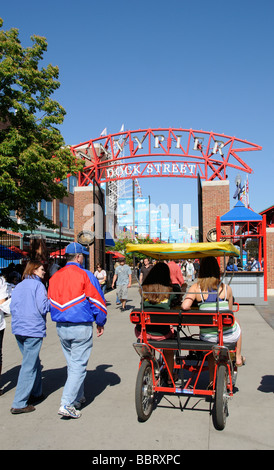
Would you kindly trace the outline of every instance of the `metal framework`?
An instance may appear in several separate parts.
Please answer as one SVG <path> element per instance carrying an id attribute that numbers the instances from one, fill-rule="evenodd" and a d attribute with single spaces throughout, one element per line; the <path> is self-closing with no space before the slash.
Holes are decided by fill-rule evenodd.
<path id="1" fill-rule="evenodd" d="M 100 184 L 119 180 L 159 177 L 174 177 L 195 178 L 199 177 L 204 180 L 208 181 L 216 179 L 225 180 L 227 176 L 227 169 L 231 168 L 248 173 L 254 172 L 243 160 L 239 155 L 243 152 L 263 150 L 261 146 L 233 137 L 218 133 L 199 130 L 176 128 L 159 128 L 157 129 L 149 129 L 129 130 L 113 134 L 105 135 L 71 147 L 74 155 L 85 160 L 85 167 L 79 175 L 79 186 L 86 186 L 92 183 L 94 179 Z"/>
<path id="2" fill-rule="evenodd" d="M 262 258 L 264 258 L 264 300 L 267 301 L 267 257 L 266 234 L 266 216 L 265 214 L 262 216 L 262 220 L 257 220 L 251 221 L 245 220 L 237 221 L 231 220 L 221 221 L 220 215 L 216 217 L 216 229 L 217 241 L 224 240 L 230 241 L 234 245 L 238 244 L 241 246 L 247 239 L 254 238 L 258 240 L 258 259 L 261 265 L 262 261 Z M 226 233 L 222 231 L 222 227 L 227 227 Z"/>

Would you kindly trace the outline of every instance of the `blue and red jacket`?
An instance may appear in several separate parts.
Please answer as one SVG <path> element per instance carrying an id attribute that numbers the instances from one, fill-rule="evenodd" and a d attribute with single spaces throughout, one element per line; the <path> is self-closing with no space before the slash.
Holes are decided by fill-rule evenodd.
<path id="1" fill-rule="evenodd" d="M 66 266 L 59 270 L 50 278 L 49 283 L 48 295 L 50 302 L 51 319 L 56 322 L 86 323 L 95 321 L 98 326 L 104 326 L 107 319 L 107 313 L 106 302 L 98 281 L 92 273 L 84 269 L 79 263 L 73 262 L 68 262 Z"/>

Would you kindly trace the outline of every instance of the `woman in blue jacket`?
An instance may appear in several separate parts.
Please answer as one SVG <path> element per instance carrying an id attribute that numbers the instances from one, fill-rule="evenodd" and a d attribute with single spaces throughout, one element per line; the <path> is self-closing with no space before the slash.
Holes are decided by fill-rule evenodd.
<path id="1" fill-rule="evenodd" d="M 42 396 L 42 388 L 41 365 L 39 355 L 43 339 L 46 335 L 46 315 L 50 308 L 46 289 L 42 281 L 45 275 L 45 271 L 42 262 L 38 261 L 29 261 L 23 274 L 23 281 L 18 284 L 13 291 L 10 308 L 12 316 L 12 333 L 15 335 L 18 345 L 23 357 L 14 399 L 11 410 L 12 414 L 24 413 L 34 411 L 35 407 L 28 402 L 38 401 Z"/>

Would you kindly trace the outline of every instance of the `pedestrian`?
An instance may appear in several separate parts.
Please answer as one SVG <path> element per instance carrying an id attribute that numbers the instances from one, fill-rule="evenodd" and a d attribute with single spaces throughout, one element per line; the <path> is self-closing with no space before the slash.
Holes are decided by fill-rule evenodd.
<path id="1" fill-rule="evenodd" d="M 15 336 L 21 353 L 23 358 L 18 380 L 14 399 L 12 404 L 11 413 L 15 414 L 31 412 L 36 410 L 32 403 L 40 401 L 43 397 L 42 390 L 41 364 L 39 355 L 43 340 L 46 335 L 46 316 L 50 307 L 45 286 L 44 287 L 43 281 L 45 274 L 45 270 L 41 261 L 29 261 L 27 264 L 23 274 L 23 280 L 13 289 L 10 308 L 12 316 L 12 323 L 11 321 L 12 332 Z"/>
<path id="2" fill-rule="evenodd" d="M 178 292 L 181 293 L 182 291 L 182 287 L 185 283 L 183 275 L 181 269 L 179 265 L 179 260 L 175 260 L 175 261 L 172 260 L 168 262 L 168 266 L 170 271 L 170 274 L 171 284 L 174 292 Z M 173 304 L 174 307 L 176 304 L 180 304 L 182 299 L 181 294 L 180 294 L 175 297 Z"/>
<path id="3" fill-rule="evenodd" d="M 121 304 L 121 302 L 118 296 L 117 291 L 116 289 L 116 306 L 122 305 Z M 114 274 L 116 269 L 116 268 L 121 265 L 120 264 L 117 260 L 114 265 Z M 114 282 L 112 285 L 112 288 L 116 287 Z"/>
<path id="4" fill-rule="evenodd" d="M 182 272 L 179 265 L 179 261 L 177 260 L 174 261 L 172 260 L 168 262 L 168 266 L 170 271 L 171 284 L 176 288 L 173 290 L 181 291 L 181 287 L 184 283 L 185 282 L 184 279 Z"/>
<path id="5" fill-rule="evenodd" d="M 140 270 L 140 274 L 139 278 L 140 284 L 144 284 L 143 283 L 147 275 L 150 271 L 152 267 L 152 265 L 147 257 L 143 260 L 143 262 L 142 266 Z"/>
<path id="6" fill-rule="evenodd" d="M 105 270 L 103 270 L 101 265 L 99 264 L 97 264 L 96 268 L 97 268 L 94 274 L 94 275 L 98 280 L 103 293 L 104 295 L 106 290 L 107 284 L 107 274 Z"/>
<path id="7" fill-rule="evenodd" d="M 115 269 L 115 273 L 113 278 L 112 287 L 113 289 L 116 281 L 116 283 L 117 293 L 118 297 L 122 304 L 121 311 L 125 311 L 126 307 L 126 303 L 128 294 L 128 288 L 131 287 L 131 280 L 132 278 L 131 269 L 126 263 L 125 265 L 125 260 L 123 257 L 120 261 L 120 265 Z"/>
<path id="8" fill-rule="evenodd" d="M 259 261 L 257 260 L 253 257 L 250 258 L 251 264 L 251 271 L 261 271 L 261 267 Z"/>
<path id="9" fill-rule="evenodd" d="M 199 308 L 202 312 L 211 311 L 217 308 L 218 304 L 219 311 L 226 310 L 232 310 L 233 304 L 233 293 L 231 287 L 220 281 L 220 269 L 216 258 L 212 257 L 206 257 L 201 260 L 198 280 L 189 289 L 182 303 L 182 310 L 189 310 L 195 300 L 198 304 Z M 233 326 L 223 326 L 223 339 L 224 345 L 231 343 L 236 343 L 236 366 L 240 367 L 245 364 L 245 358 L 241 355 L 242 335 L 240 324 L 236 318 Z M 219 334 L 218 327 L 208 327 L 204 326 L 200 328 L 200 339 L 206 341 L 217 344 Z M 208 357 L 208 361 L 210 380 L 210 388 L 212 385 L 214 377 L 214 357 L 211 353 Z"/>
<path id="10" fill-rule="evenodd" d="M 9 295 L 7 283 L 4 277 L 0 275 L 0 375 L 1 377 L 2 367 L 2 351 L 4 334 L 6 326 L 5 315 L 6 314 L 10 314 L 10 303 L 11 299 Z M 3 391 L 1 388 L 0 391 L 0 397 L 3 393 Z"/>
<path id="11" fill-rule="evenodd" d="M 193 263 L 194 269 L 194 274 L 195 278 L 197 278 L 199 274 L 200 264 L 199 259 L 195 259 Z"/>
<path id="12" fill-rule="evenodd" d="M 187 262 L 186 267 L 186 273 L 188 281 L 193 281 L 194 279 L 194 267 L 193 263 L 191 259 L 190 258 Z"/>
<path id="13" fill-rule="evenodd" d="M 53 257 L 49 258 L 49 264 L 48 268 L 49 272 L 49 278 L 53 276 L 52 275 L 60 269 L 60 266 L 58 265 Z"/>
<path id="14" fill-rule="evenodd" d="M 106 302 L 98 281 L 91 272 L 83 268 L 84 255 L 88 253 L 81 244 L 74 242 L 68 245 L 65 250 L 67 263 L 50 278 L 48 294 L 51 307 L 51 318 L 55 322 L 62 349 L 67 363 L 67 379 L 64 387 L 58 414 L 67 417 L 78 418 L 82 415 L 79 409 L 85 401 L 84 392 L 84 380 L 86 376 L 86 369 L 93 344 L 93 321 L 97 323 L 97 336 L 102 336 L 107 318 Z"/>
<path id="15" fill-rule="evenodd" d="M 236 263 L 235 264 L 234 259 L 232 255 L 229 259 L 229 260 L 226 267 L 226 271 L 238 271 L 238 267 Z"/>

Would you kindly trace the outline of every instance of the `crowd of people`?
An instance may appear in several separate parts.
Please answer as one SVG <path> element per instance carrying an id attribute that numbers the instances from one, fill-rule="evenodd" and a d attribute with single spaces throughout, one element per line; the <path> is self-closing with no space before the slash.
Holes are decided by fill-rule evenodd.
<path id="1" fill-rule="evenodd" d="M 22 362 L 12 405 L 10 410 L 13 415 L 35 411 L 35 404 L 44 399 L 42 388 L 41 362 L 39 356 L 43 340 L 46 335 L 46 317 L 49 312 L 56 327 L 60 342 L 67 364 L 67 377 L 63 390 L 58 414 L 65 417 L 78 418 L 82 415 L 79 409 L 85 401 L 84 390 L 84 382 L 86 374 L 86 368 L 93 345 L 93 323 L 96 323 L 98 337 L 102 335 L 107 318 L 107 311 L 105 298 L 101 286 L 104 280 L 100 274 L 102 270 L 97 265 L 97 276 L 83 268 L 84 255 L 88 253 L 83 246 L 75 242 L 68 244 L 65 251 L 66 255 L 66 263 L 64 267 L 55 269 L 51 272 L 52 263 L 48 263 L 46 254 L 41 241 L 30 255 L 34 257 L 28 261 L 20 278 L 13 275 L 14 265 L 3 271 L 0 280 L 0 376 L 2 368 L 2 361 L 3 339 L 6 326 L 5 315 L 11 314 L 11 330 L 16 339 L 20 351 L 22 355 Z"/>
<path id="2" fill-rule="evenodd" d="M 189 281 L 194 281 L 194 279 L 198 277 L 199 270 L 200 264 L 199 259 L 192 260 L 191 258 L 186 260 L 177 260 L 168 262 L 170 268 L 172 272 L 172 277 L 177 276 L 177 280 L 176 280 L 175 284 L 182 284 L 186 281 L 182 281 L 182 279 Z M 154 264 L 156 264 L 156 260 L 150 261 L 147 257 L 139 262 L 138 268 L 138 272 L 139 280 L 141 285 L 146 275 Z M 175 269 L 175 263 L 177 267 Z"/>
<path id="3" fill-rule="evenodd" d="M 231 256 L 227 264 L 226 269 L 228 271 L 240 271 L 238 270 L 244 271 L 259 272 L 264 270 L 264 261 L 262 258 L 261 263 L 253 256 L 251 256 L 243 266 L 243 267 L 240 259 L 236 262 L 234 258 L 232 257 Z"/>
<path id="4" fill-rule="evenodd" d="M 64 386 L 58 415 L 75 418 L 81 417 L 80 409 L 85 401 L 84 386 L 87 365 L 93 345 L 93 321 L 96 325 L 98 338 L 103 334 L 107 316 L 105 295 L 107 284 L 107 274 L 101 264 L 97 264 L 95 274 L 83 268 L 84 258 L 88 253 L 81 244 L 74 242 L 66 246 L 66 264 L 62 268 L 48 260 L 39 244 L 24 268 L 20 265 L 11 265 L 3 270 L 0 279 L 0 377 L 2 368 L 3 337 L 6 326 L 5 315 L 12 314 L 11 327 L 22 356 L 22 361 L 13 402 L 11 408 L 11 414 L 27 413 L 35 410 L 35 404 L 43 400 L 40 352 L 43 340 L 46 335 L 46 318 L 49 311 L 55 324 L 67 365 L 67 379 Z M 154 306 L 165 309 L 178 305 L 183 309 L 190 309 L 194 301 L 201 309 L 218 300 L 221 307 L 232 309 L 233 294 L 230 286 L 220 283 L 220 270 L 216 258 L 203 258 L 201 263 L 197 260 L 152 262 L 147 258 L 140 262 L 138 268 L 139 283 L 144 306 Z M 116 265 L 111 287 L 116 289 L 116 302 L 125 312 L 129 288 L 132 282 L 132 270 L 123 257 Z M 233 342 L 237 343 L 236 354 L 236 364 L 239 368 L 246 360 L 241 354 L 242 331 L 237 319 L 232 327 L 224 328 L 224 343 Z M 172 327 L 165 325 L 147 333 L 157 340 L 173 337 L 175 333 Z M 217 330 L 208 332 L 206 328 L 200 328 L 200 339 L 217 342 Z M 174 351 L 165 351 L 165 358 L 169 368 L 173 370 L 174 360 Z M 135 331 L 136 336 L 140 339 L 142 332 L 137 324 Z M 212 381 L 213 365 L 209 360 L 210 381 Z M 191 286 L 185 296 L 187 285 Z"/>

